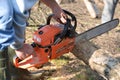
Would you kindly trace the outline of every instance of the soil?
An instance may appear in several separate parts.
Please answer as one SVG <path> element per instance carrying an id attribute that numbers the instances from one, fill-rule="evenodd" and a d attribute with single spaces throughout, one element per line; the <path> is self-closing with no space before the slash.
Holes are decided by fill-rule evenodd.
<path id="1" fill-rule="evenodd" d="M 56 60 L 62 59 L 67 60 L 67 63 L 59 65 L 56 65 L 54 61 L 49 64 L 50 65 L 43 68 L 43 69 L 47 69 L 48 70 L 53 72 L 48 75 L 44 75 L 41 80 L 103 80 L 103 79 L 90 69 L 89 66 L 85 65 L 84 62 L 83 62 L 74 56 L 73 54 L 69 53 L 64 55 L 58 59 Z M 87 30 L 100 24 L 101 24 L 101 19 L 100 17 L 92 19 L 88 11 L 83 1 L 84 0 L 75 0 L 75 2 L 70 3 L 66 1 L 65 2 L 60 4 L 60 5 L 62 8 L 71 12 L 76 16 L 77 20 L 77 27 L 76 31 L 79 33 L 81 33 Z M 106 33 L 91 40 L 92 42 L 98 46 L 98 47 L 103 48 L 115 55 L 120 53 L 120 26 L 119 24 L 116 28 Z M 37 7 L 34 7 L 31 12 L 31 18 L 29 20 L 29 25 L 26 31 L 26 36 L 27 34 L 26 41 L 26 42 L 30 43 L 32 39 L 30 38 L 33 36 L 28 34 L 33 34 L 33 33 L 36 28 L 32 26 L 38 26 L 40 24 L 45 24 L 47 15 L 51 13 L 51 11 L 47 8 L 43 6 L 45 5 L 40 5 L 39 13 Z M 115 13 L 114 18 L 119 18 L 120 20 L 120 7 L 119 9 L 120 3 L 118 3 Z M 100 15 L 101 15 L 104 4 L 101 2 L 97 3 L 96 3 L 100 11 Z M 47 13 L 46 11 L 47 9 Z"/>

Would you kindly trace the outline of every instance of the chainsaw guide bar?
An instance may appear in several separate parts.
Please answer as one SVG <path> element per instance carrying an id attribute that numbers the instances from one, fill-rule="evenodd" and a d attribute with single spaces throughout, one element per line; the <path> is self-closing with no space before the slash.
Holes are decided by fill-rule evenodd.
<path id="1" fill-rule="evenodd" d="M 80 34 L 77 34 L 76 37 L 76 42 L 80 42 L 87 41 L 101 35 L 102 34 L 107 32 L 116 27 L 117 27 L 117 26 L 119 23 L 119 19 L 115 19 L 113 20 L 112 20 L 108 22 L 102 24 L 90 29 Z"/>

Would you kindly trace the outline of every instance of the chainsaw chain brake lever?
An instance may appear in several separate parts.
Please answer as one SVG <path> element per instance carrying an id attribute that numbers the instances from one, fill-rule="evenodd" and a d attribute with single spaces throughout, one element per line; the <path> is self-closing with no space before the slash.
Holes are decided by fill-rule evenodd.
<path id="1" fill-rule="evenodd" d="M 77 22 L 76 18 L 71 12 L 64 10 L 63 11 L 69 16 L 67 17 L 71 17 L 66 19 L 66 23 L 62 24 L 64 25 L 64 28 L 62 32 L 57 38 L 54 43 L 55 44 L 59 43 L 66 35 L 69 37 L 73 37 L 74 34 L 72 33 L 75 32 L 76 26 L 77 26 Z M 49 25 L 52 17 L 55 15 L 53 14 L 52 14 L 48 16 L 46 25 Z M 71 22 L 75 22 L 73 23 L 74 25 L 71 24 Z"/>

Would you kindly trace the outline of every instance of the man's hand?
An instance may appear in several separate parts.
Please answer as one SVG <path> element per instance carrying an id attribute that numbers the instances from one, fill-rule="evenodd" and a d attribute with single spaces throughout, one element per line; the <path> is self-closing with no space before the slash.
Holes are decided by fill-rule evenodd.
<path id="1" fill-rule="evenodd" d="M 54 15 L 55 16 L 53 16 L 55 20 L 61 23 L 66 23 L 67 16 L 61 8 L 57 9 L 59 8 L 56 8 L 52 10 Z"/>
<path id="2" fill-rule="evenodd" d="M 28 44 L 24 44 L 23 47 L 17 50 L 15 50 L 17 57 L 22 60 L 31 55 L 35 53 L 33 47 L 32 46 Z"/>
<path id="3" fill-rule="evenodd" d="M 52 11 L 54 15 L 54 19 L 59 22 L 62 23 L 66 23 L 66 20 L 67 16 L 61 8 L 57 3 L 55 0 L 40 0 L 45 4 L 50 8 L 51 8 Z"/>

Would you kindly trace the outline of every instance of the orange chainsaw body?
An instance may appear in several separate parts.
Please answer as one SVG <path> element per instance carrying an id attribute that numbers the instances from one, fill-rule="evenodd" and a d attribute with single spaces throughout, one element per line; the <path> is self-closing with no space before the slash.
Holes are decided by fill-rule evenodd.
<path id="1" fill-rule="evenodd" d="M 46 63 L 50 60 L 57 58 L 64 54 L 69 52 L 73 49 L 75 40 L 75 36 L 74 35 L 77 24 L 77 21 L 75 16 L 71 13 L 65 10 L 64 11 L 68 16 L 67 20 L 66 18 L 66 23 L 64 24 L 50 24 L 51 19 L 53 16 L 53 14 L 48 16 L 46 25 L 42 26 L 40 26 L 38 30 L 33 34 L 33 43 L 31 45 L 34 49 L 35 53 L 32 54 L 23 60 L 20 60 L 17 56 L 13 58 L 14 65 L 19 68 L 23 68 L 26 69 L 32 67 L 37 67 L 41 66 Z M 75 24 L 72 24 L 73 23 Z"/>
<path id="2" fill-rule="evenodd" d="M 58 25 L 47 25 L 43 27 L 36 31 L 35 32 L 33 36 L 34 46 L 33 45 L 35 52 L 36 53 L 31 55 L 25 59 L 21 61 L 20 61 L 16 58 L 14 62 L 15 66 L 20 68 L 24 68 L 24 69 L 32 67 L 37 67 L 42 65 L 48 62 L 49 60 L 57 58 L 62 55 L 69 52 L 73 49 L 74 45 L 74 42 L 75 38 L 71 38 L 67 37 L 63 38 L 59 43 L 55 44 L 54 45 L 55 39 L 55 37 L 56 39 L 58 35 L 62 32 L 63 28 L 62 26 Z"/>

